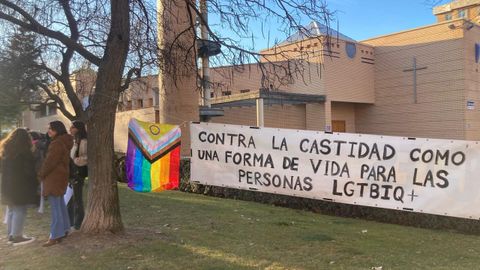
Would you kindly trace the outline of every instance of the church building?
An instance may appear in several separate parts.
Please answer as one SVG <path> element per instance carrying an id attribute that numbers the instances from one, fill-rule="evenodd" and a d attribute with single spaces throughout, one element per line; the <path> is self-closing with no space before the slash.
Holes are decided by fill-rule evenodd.
<path id="1" fill-rule="evenodd" d="M 224 109 L 224 116 L 212 118 L 212 122 L 244 125 L 357 133 L 451 139 L 480 140 L 480 77 L 479 72 L 480 50 L 480 27 L 478 23 L 480 11 L 480 0 L 458 0 L 432 9 L 438 22 L 429 25 L 359 41 L 314 22 L 277 45 L 261 52 L 268 55 L 262 62 L 262 70 L 259 64 L 240 66 L 218 67 L 211 71 L 211 79 L 216 86 L 211 107 Z M 285 72 L 292 72 L 291 80 L 286 83 L 281 81 Z"/>

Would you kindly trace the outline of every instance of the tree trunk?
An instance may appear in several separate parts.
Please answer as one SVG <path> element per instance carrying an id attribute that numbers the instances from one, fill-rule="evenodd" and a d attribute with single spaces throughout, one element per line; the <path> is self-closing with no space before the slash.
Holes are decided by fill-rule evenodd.
<path id="1" fill-rule="evenodd" d="M 108 98 L 102 98 L 98 97 L 92 108 L 96 113 L 96 117 L 91 119 L 88 123 L 88 150 L 89 172 L 88 197 L 85 220 L 82 225 L 82 230 L 86 232 L 95 233 L 99 233 L 107 231 L 114 232 L 122 231 L 123 227 L 119 205 L 118 190 L 116 180 L 113 174 L 113 162 L 114 158 L 113 143 L 113 133 L 114 127 L 116 106 L 112 105 Z"/>
<path id="2" fill-rule="evenodd" d="M 95 91 L 91 105 L 91 115 L 96 115 L 88 120 L 88 152 L 89 174 L 88 200 L 86 210 L 86 215 L 81 230 L 88 233 L 100 233 L 109 231 L 115 233 L 123 230 L 120 210 L 117 184 L 113 171 L 114 149 L 113 136 L 115 124 L 115 118 L 123 72 L 128 51 L 130 32 L 129 5 L 128 0 L 111 0 L 111 6 L 112 22 L 103 61 L 99 68 Z"/>

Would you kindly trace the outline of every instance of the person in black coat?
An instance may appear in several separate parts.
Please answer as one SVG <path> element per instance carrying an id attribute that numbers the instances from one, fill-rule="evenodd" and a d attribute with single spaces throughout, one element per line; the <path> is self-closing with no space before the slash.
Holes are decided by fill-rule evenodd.
<path id="1" fill-rule="evenodd" d="M 35 163 L 35 167 L 36 173 L 38 173 L 44 160 L 46 155 L 49 142 L 49 138 L 48 135 L 39 132 L 31 131 L 29 133 L 32 139 L 32 143 L 34 148 L 34 152 L 33 152 Z"/>
<path id="2" fill-rule="evenodd" d="M 11 132 L 0 144 L 0 161 L 1 183 L 1 203 L 8 206 L 7 215 L 7 225 L 8 241 L 15 246 L 29 243 L 35 240 L 33 237 L 27 237 L 23 235 L 23 231 L 25 222 L 28 205 L 38 204 L 39 200 L 39 196 L 37 192 L 38 186 L 38 182 L 36 179 L 32 140 L 27 130 L 19 128 Z"/>

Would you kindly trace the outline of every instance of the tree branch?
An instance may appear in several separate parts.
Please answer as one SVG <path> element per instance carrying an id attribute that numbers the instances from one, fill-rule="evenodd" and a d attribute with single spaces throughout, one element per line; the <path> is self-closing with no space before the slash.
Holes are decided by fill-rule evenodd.
<path id="1" fill-rule="evenodd" d="M 135 75 L 138 77 L 136 78 L 140 77 L 140 69 L 138 68 L 132 68 L 128 71 L 127 76 L 123 85 L 121 85 L 121 92 L 125 91 L 129 86 L 132 80 L 134 74 Z"/>
<path id="2" fill-rule="evenodd" d="M 70 77 L 70 63 L 75 51 L 72 47 L 67 46 L 66 50 L 63 55 L 61 66 L 61 75 L 60 80 L 64 86 L 67 95 L 76 113 L 76 115 L 82 117 L 83 115 L 83 109 L 82 105 L 72 84 Z M 70 39 L 76 43 L 77 43 L 79 36 L 78 28 L 77 23 L 73 16 L 68 0 L 59 0 L 64 12 L 67 19 L 70 31 Z"/>
<path id="3" fill-rule="evenodd" d="M 58 107 L 65 116 L 66 117 L 71 120 L 73 120 L 77 119 L 77 116 L 72 115 L 66 108 L 65 104 L 61 98 L 57 95 L 53 93 L 47 85 L 41 85 L 41 87 L 49 97 L 50 98 L 55 101 Z"/>
<path id="4" fill-rule="evenodd" d="M 30 23 L 25 22 L 5 13 L 6 12 L 0 11 L 0 18 L 10 22 L 23 28 L 45 36 L 59 41 L 67 46 L 71 48 L 88 60 L 97 66 L 101 65 L 102 60 L 98 57 L 91 53 L 87 50 L 80 44 L 60 32 L 51 30 L 43 26 L 34 18 L 27 12 L 18 6 L 6 0 L 0 0 L 0 4 L 13 10 L 18 13 Z"/>

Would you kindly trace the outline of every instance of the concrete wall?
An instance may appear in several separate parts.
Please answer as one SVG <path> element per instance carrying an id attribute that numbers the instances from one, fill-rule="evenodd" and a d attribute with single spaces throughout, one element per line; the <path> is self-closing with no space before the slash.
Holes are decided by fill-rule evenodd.
<path id="1" fill-rule="evenodd" d="M 324 56 L 323 61 L 325 81 L 325 87 L 327 90 L 327 98 L 331 101 L 362 103 L 375 103 L 374 82 L 374 75 L 376 60 L 374 48 L 368 45 L 357 43 L 355 56 L 351 58 L 347 55 L 346 50 L 347 43 L 343 41 L 339 41 L 336 46 L 332 50 L 332 56 Z"/>
<path id="2" fill-rule="evenodd" d="M 252 126 L 256 126 L 256 112 L 255 107 L 235 107 L 231 108 L 224 108 L 224 116 L 212 118 L 211 122 L 216 123 L 233 124 L 237 125 Z M 266 111 L 266 105 L 265 108 Z"/>
<path id="3" fill-rule="evenodd" d="M 265 126 L 267 127 L 312 130 L 323 131 L 325 126 L 325 107 L 323 103 L 314 103 L 303 105 L 279 105 L 265 106 Z M 238 107 L 234 108 L 225 108 L 224 117 L 217 117 L 213 118 L 212 122 L 251 126 L 256 126 L 256 114 L 255 107 Z M 342 120 L 346 122 L 346 131 L 352 133 L 356 132 L 355 119 L 355 104 L 351 103 L 347 103 L 333 102 L 331 107 L 332 109 L 332 120 Z"/>
<path id="4" fill-rule="evenodd" d="M 210 77 L 212 84 L 212 91 L 215 97 L 226 95 L 226 92 L 231 92 L 231 95 L 241 93 L 242 90 L 252 92 L 258 91 L 262 86 L 262 75 L 261 70 L 258 65 L 254 64 L 249 64 L 233 67 L 234 66 L 229 66 L 214 68 L 211 69 L 210 73 Z"/>
<path id="5" fill-rule="evenodd" d="M 306 124 L 305 105 L 266 105 L 264 108 L 264 115 L 265 127 L 298 129 L 306 129 Z M 225 108 L 223 117 L 216 117 L 212 119 L 212 122 L 217 123 L 233 124 L 237 125 L 256 126 L 256 112 L 255 107 L 236 107 L 232 108 Z"/>
<path id="6" fill-rule="evenodd" d="M 141 109 L 156 106 L 158 105 L 157 102 L 159 88 L 158 87 L 158 76 L 154 75 L 149 75 L 138 80 L 132 81 L 128 89 L 121 94 L 118 108 L 120 112 L 121 111 L 136 109 Z"/>
<path id="7" fill-rule="evenodd" d="M 53 121 L 59 121 L 63 122 L 68 130 L 71 124 L 71 122 L 67 117 L 66 118 L 58 108 L 55 115 L 41 116 L 35 111 L 25 110 L 22 114 L 22 126 L 27 127 L 33 131 L 38 131 L 44 133 L 46 133 L 48 129 L 48 124 Z M 64 102 L 65 106 L 68 111 L 74 115 L 73 111 L 74 111 L 69 100 L 68 99 L 65 92 L 61 91 L 59 95 Z"/>
<path id="8" fill-rule="evenodd" d="M 22 114 L 22 120 L 23 122 L 22 126 L 28 128 L 33 131 L 38 131 L 42 133 L 46 133 L 48 129 L 48 124 L 53 121 L 60 121 L 64 123 L 67 129 L 68 130 L 71 124 L 71 121 L 58 111 L 57 110 L 57 114 L 48 116 L 41 117 L 37 117 L 35 112 L 26 110 Z"/>
<path id="9" fill-rule="evenodd" d="M 325 114 L 325 104 L 321 103 L 313 103 L 309 104 L 306 104 L 305 106 L 306 124 L 306 128 L 304 129 L 310 130 L 323 131 L 326 123 Z"/>
<path id="10" fill-rule="evenodd" d="M 125 153 L 127 148 L 128 140 L 128 124 L 131 118 L 135 118 L 141 121 L 150 122 L 154 122 L 155 118 L 155 110 L 152 108 L 144 108 L 146 109 L 141 109 L 124 112 L 117 112 L 116 119 L 114 135 L 114 151 L 119 152 Z"/>
<path id="11" fill-rule="evenodd" d="M 265 106 L 265 126 L 268 127 L 280 128 L 299 129 L 306 129 L 305 105 L 272 105 L 270 106 Z"/>
<path id="12" fill-rule="evenodd" d="M 264 87 L 272 91 L 289 92 L 321 95 L 326 93 L 324 83 L 322 79 L 323 67 L 317 63 L 298 61 L 293 61 L 289 64 L 285 63 L 272 64 L 268 63 L 261 64 L 263 68 L 256 64 L 243 65 L 234 67 L 230 66 L 215 68 L 211 71 L 211 79 L 215 98 L 224 95 L 227 90 L 232 94 L 238 94 L 244 91 L 254 92 Z M 290 75 L 286 75 L 286 70 L 289 70 Z"/>
<path id="13" fill-rule="evenodd" d="M 332 102 L 331 108 L 332 110 L 332 120 L 336 120 L 345 121 L 346 127 L 346 132 L 351 133 L 355 133 L 356 131 L 355 114 L 355 105 L 356 104 L 352 103 Z"/>

